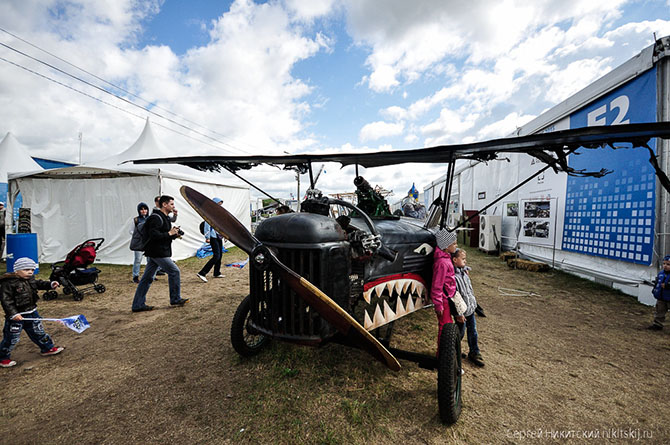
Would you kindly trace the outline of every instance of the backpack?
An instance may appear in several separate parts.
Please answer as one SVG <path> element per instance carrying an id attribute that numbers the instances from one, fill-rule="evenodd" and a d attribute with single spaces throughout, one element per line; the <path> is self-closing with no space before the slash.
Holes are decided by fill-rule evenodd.
<path id="1" fill-rule="evenodd" d="M 204 229 L 205 225 L 205 221 L 202 221 L 199 226 L 199 230 L 202 235 L 205 235 L 205 231 Z"/>
<path id="2" fill-rule="evenodd" d="M 137 251 L 144 251 L 146 246 L 150 239 L 150 235 L 146 229 L 146 223 L 153 214 L 144 219 L 144 221 L 139 221 L 138 217 L 134 217 L 135 225 L 135 229 L 132 236 L 130 244 L 130 250 Z"/>

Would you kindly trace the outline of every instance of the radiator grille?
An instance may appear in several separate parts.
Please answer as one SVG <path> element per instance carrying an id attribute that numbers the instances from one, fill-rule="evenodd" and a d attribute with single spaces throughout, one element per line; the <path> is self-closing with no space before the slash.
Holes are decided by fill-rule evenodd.
<path id="1" fill-rule="evenodd" d="M 252 265 L 250 269 L 251 317 L 255 326 L 262 331 L 274 336 L 303 341 L 319 341 L 322 321 L 318 314 L 314 311 L 286 285 L 282 282 L 281 277 L 270 270 L 260 271 Z M 325 289 L 322 282 L 321 251 L 304 249 L 281 249 L 278 253 L 278 257 L 282 263 L 321 289 Z"/>

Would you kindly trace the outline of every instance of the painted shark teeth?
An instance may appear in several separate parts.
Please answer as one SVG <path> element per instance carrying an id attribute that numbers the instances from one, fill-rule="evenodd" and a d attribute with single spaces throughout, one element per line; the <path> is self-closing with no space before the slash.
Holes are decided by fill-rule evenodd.
<path id="1" fill-rule="evenodd" d="M 373 286 L 363 293 L 363 297 L 368 305 L 371 312 L 365 309 L 364 314 L 364 326 L 366 330 L 371 330 L 382 326 L 420 309 L 426 306 L 428 299 L 428 294 L 426 286 L 418 280 L 412 279 L 400 279 L 396 280 L 390 280 Z M 392 309 L 388 301 L 392 296 L 396 298 L 395 310 Z M 373 299 L 377 299 L 372 309 Z"/>
<path id="2" fill-rule="evenodd" d="M 369 289 L 363 293 L 363 296 L 365 300 L 368 305 L 371 304 L 371 295 L 373 292 L 374 288 L 371 288 Z M 366 314 L 367 316 L 367 313 Z"/>
<path id="3" fill-rule="evenodd" d="M 374 328 L 373 325 L 372 321 L 367 311 L 368 310 L 364 310 L 364 327 L 366 330 L 370 330 Z"/>
<path id="4" fill-rule="evenodd" d="M 386 300 L 379 304 L 375 305 L 373 318 L 371 318 L 366 308 L 364 311 L 364 328 L 367 330 L 373 330 L 398 319 L 410 313 L 417 311 L 424 307 L 424 303 L 421 297 L 414 298 L 410 296 L 407 300 L 406 305 L 403 305 L 401 297 L 396 300 L 396 307 L 394 311 Z"/>
<path id="5" fill-rule="evenodd" d="M 405 308 L 403 305 L 402 300 L 401 298 L 397 298 L 396 305 L 396 309 L 395 311 L 396 315 L 398 318 L 404 315 L 407 313 Z"/>

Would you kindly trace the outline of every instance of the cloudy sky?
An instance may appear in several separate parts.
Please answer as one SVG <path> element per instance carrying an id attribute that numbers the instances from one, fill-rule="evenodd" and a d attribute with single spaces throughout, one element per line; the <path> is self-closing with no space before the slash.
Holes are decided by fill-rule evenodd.
<path id="1" fill-rule="evenodd" d="M 78 162 L 81 132 L 83 162 L 91 162 L 123 151 L 138 137 L 149 115 L 157 137 L 176 155 L 211 153 L 234 155 L 403 149 L 504 137 L 639 52 L 657 37 L 670 34 L 670 0 L 572 0 L 556 1 L 348 0 L 215 1 L 211 0 L 3 0 L 0 25 L 0 137 L 9 131 L 36 156 Z M 415 182 L 419 189 L 446 171 L 445 166 L 409 166 L 362 171 L 370 182 L 393 190 L 399 200 Z M 244 174 L 269 192 L 286 199 L 297 188 L 293 176 L 267 167 Z M 340 170 L 338 165 L 327 165 L 317 187 L 328 193 L 353 191 L 353 166 Z"/>

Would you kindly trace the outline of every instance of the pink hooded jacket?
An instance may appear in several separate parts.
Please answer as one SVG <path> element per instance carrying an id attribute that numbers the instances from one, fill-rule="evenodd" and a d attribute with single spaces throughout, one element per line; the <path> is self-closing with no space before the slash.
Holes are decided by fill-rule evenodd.
<path id="1" fill-rule="evenodd" d="M 436 247 L 434 254 L 433 274 L 431 290 L 431 300 L 433 301 L 436 311 L 442 311 L 449 312 L 449 305 L 447 299 L 454 296 L 456 289 L 455 270 L 451 259 L 451 255 Z"/>

